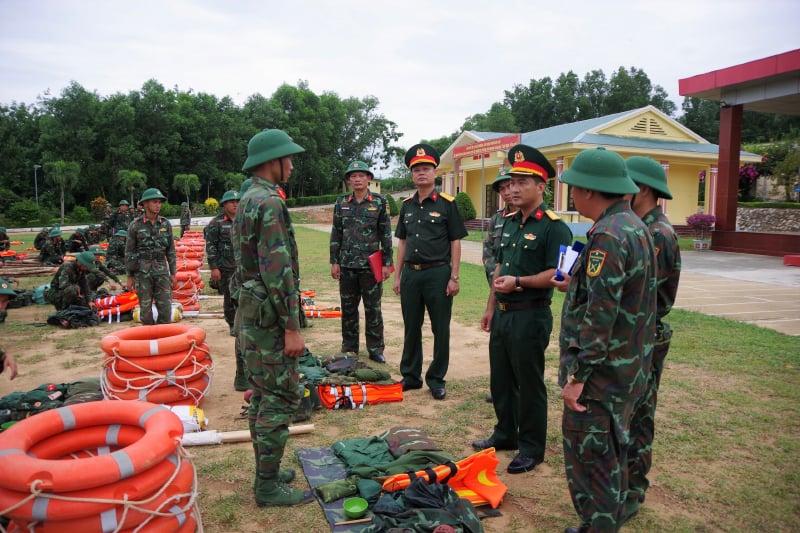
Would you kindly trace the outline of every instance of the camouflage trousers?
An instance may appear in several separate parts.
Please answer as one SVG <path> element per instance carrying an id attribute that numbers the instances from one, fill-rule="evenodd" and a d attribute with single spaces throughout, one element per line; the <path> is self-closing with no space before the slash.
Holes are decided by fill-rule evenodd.
<path id="1" fill-rule="evenodd" d="M 244 391 L 250 388 L 247 376 L 245 358 L 240 339 L 241 321 L 240 314 L 238 311 L 238 300 L 232 297 L 231 299 L 234 309 L 234 319 L 232 329 L 235 339 L 235 356 L 236 368 L 234 382 L 234 389 L 237 391 Z M 231 282 L 229 291 L 235 291 L 234 284 Z"/>
<path id="2" fill-rule="evenodd" d="M 140 317 L 142 325 L 165 324 L 171 323 L 172 286 L 169 274 L 154 274 L 140 270 L 134 274 L 135 284 L 135 288 L 140 306 Z M 157 322 L 154 317 L 152 307 L 154 303 L 158 314 Z"/>
<path id="3" fill-rule="evenodd" d="M 257 476 L 262 479 L 275 479 L 278 474 L 288 435 L 288 428 L 303 396 L 303 388 L 300 383 L 297 359 L 286 357 L 284 353 L 284 332 L 270 301 L 265 294 L 244 285 L 240 291 L 238 312 L 239 326 L 238 336 L 245 356 L 249 382 L 253 390 L 248 411 L 248 423 L 255 453 Z"/>
<path id="4" fill-rule="evenodd" d="M 233 270 L 220 270 L 221 274 L 221 279 L 219 283 L 219 287 L 218 292 L 223 295 L 223 308 L 225 320 L 231 330 L 233 327 L 236 309 L 235 305 L 231 298 L 231 287 L 230 282 L 233 275 Z"/>
<path id="5" fill-rule="evenodd" d="M 657 404 L 658 391 L 666 357 L 668 353 L 671 339 L 671 331 L 667 328 L 667 335 L 663 335 L 657 340 L 653 351 L 652 370 L 648 382 L 647 389 L 637 405 L 632 418 L 630 430 L 631 447 L 628 456 L 629 486 L 627 507 L 629 515 L 638 509 L 638 504 L 645 501 L 645 493 L 649 485 L 647 476 L 652 464 L 652 448 L 655 431 L 655 415 Z"/>
<path id="6" fill-rule="evenodd" d="M 342 334 L 341 352 L 359 352 L 359 316 L 358 309 L 360 301 L 363 301 L 365 317 L 365 335 L 368 354 L 384 354 L 384 329 L 381 306 L 382 290 L 382 283 L 377 283 L 371 270 L 356 270 L 342 268 L 339 281 L 342 316 L 341 322 Z"/>
<path id="7" fill-rule="evenodd" d="M 565 407 L 562 419 L 563 447 L 567 482 L 573 504 L 587 532 L 614 532 L 619 530 L 625 519 L 625 507 L 628 483 L 627 457 L 630 444 L 628 433 L 635 402 L 610 402 L 582 399 L 581 403 L 587 407 L 586 412 L 576 412 Z"/>
<path id="8" fill-rule="evenodd" d="M 73 291 L 57 291 L 54 289 L 50 288 L 46 290 L 45 297 L 46 301 L 54 305 L 55 309 L 58 311 L 66 309 L 72 305 L 84 306 L 85 307 L 89 305 L 89 299 L 85 296 L 80 297 Z"/>

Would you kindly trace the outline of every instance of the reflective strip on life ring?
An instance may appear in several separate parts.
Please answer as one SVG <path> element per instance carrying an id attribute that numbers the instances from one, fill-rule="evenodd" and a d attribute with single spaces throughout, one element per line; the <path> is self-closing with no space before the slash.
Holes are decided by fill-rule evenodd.
<path id="1" fill-rule="evenodd" d="M 111 367 L 116 371 L 141 373 L 149 370 L 154 371 L 174 369 L 210 358 L 209 344 L 203 343 L 183 351 L 157 356 L 127 357 L 119 355 L 112 355 L 106 354 L 103 363 L 105 367 Z"/>
<path id="2" fill-rule="evenodd" d="M 182 324 L 157 324 L 140 326 L 124 329 L 103 337 L 100 344 L 102 350 L 106 353 L 137 357 L 152 355 L 170 354 L 181 351 L 187 350 L 194 344 L 200 344 L 205 340 L 206 332 L 200 327 Z"/>
<path id="3" fill-rule="evenodd" d="M 151 390 L 143 389 L 137 390 L 133 389 L 125 390 L 114 389 L 113 387 L 105 387 L 103 392 L 109 399 L 124 400 L 137 400 L 155 403 L 179 405 L 201 405 L 211 385 L 210 376 L 204 375 L 200 378 L 182 385 L 175 384 L 167 387 Z"/>
<path id="4" fill-rule="evenodd" d="M 175 451 L 176 443 L 183 434 L 182 422 L 174 413 L 160 406 L 145 402 L 129 402 L 123 406 L 116 402 L 98 401 L 72 405 L 42 412 L 15 424 L 0 435 L 0 486 L 13 490 L 28 492 L 33 488 L 47 491 L 64 492 L 80 490 L 108 484 L 131 477 L 153 467 Z M 55 434 L 89 426 L 120 424 L 143 427 L 146 434 L 135 443 L 113 453 L 79 460 L 50 460 L 31 457 L 26 453 L 36 443 Z"/>

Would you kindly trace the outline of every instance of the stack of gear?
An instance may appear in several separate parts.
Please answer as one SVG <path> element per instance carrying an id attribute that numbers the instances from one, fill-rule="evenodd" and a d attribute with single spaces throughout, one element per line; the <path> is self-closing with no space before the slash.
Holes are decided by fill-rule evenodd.
<path id="1" fill-rule="evenodd" d="M 129 321 L 133 319 L 133 310 L 138 307 L 139 303 L 137 292 L 131 291 L 96 299 L 95 298 L 94 303 L 99 317 L 103 320 L 109 323 L 116 322 Z"/>
<path id="2" fill-rule="evenodd" d="M 205 241 L 201 231 L 187 231 L 181 239 L 176 242 L 177 268 L 176 283 L 173 287 L 173 302 L 180 303 L 184 311 L 200 311 L 199 296 L 204 286 L 200 273 L 205 253 Z"/>
<path id="3" fill-rule="evenodd" d="M 108 399 L 131 400 L 135 399 L 171 405 L 201 405 L 210 389 L 214 368 L 208 346 L 205 342 L 206 332 L 201 327 L 178 324 L 162 324 L 135 327 L 121 330 L 103 337 L 100 344 L 105 354 L 101 385 L 104 395 Z"/>
<path id="4" fill-rule="evenodd" d="M 82 379 L 67 383 L 47 383 L 29 391 L 17 391 L 0 398 L 0 430 L 4 430 L 19 421 L 44 411 L 78 403 L 101 400 L 103 396 L 101 391 L 99 377 Z"/>
<path id="5" fill-rule="evenodd" d="M 315 291 L 301 291 L 301 300 L 304 313 L 307 318 L 340 318 L 342 315 L 340 307 L 326 306 L 317 306 L 313 299 L 316 296 Z"/>
<path id="6" fill-rule="evenodd" d="M 201 524 L 196 504 L 197 492 L 195 469 L 180 444 L 183 431 L 181 420 L 169 410 L 155 404 L 133 401 L 121 406 L 116 402 L 97 401 L 53 409 L 21 421 L 0 435 L 0 472 L 0 514 L 13 520 L 7 531 L 76 532 L 84 533 L 130 530 L 192 532 Z"/>

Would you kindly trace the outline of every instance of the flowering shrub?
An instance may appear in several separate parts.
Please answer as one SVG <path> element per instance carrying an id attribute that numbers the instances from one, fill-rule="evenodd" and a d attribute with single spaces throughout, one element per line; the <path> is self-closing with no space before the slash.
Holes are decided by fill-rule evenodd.
<path id="1" fill-rule="evenodd" d="M 761 174 L 760 170 L 755 164 L 751 163 L 740 167 L 739 172 L 739 176 L 740 182 L 743 182 L 743 184 L 752 185 Z"/>
<path id="2" fill-rule="evenodd" d="M 694 229 L 696 234 L 700 239 L 704 239 L 704 234 L 706 230 L 710 230 L 714 225 L 716 221 L 715 215 L 703 213 L 694 213 L 686 218 L 687 225 Z"/>

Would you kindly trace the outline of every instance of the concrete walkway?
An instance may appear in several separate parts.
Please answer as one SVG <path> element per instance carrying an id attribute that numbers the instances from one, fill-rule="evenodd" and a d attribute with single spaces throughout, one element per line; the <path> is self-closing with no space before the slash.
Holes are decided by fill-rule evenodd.
<path id="1" fill-rule="evenodd" d="M 800 336 L 800 267 L 783 265 L 783 258 L 757 255 L 710 251 L 690 251 L 682 253 L 682 273 L 675 308 L 694 311 L 766 327 L 788 335 Z M 462 241 L 462 262 L 482 265 L 482 244 L 476 242 Z M 318 224 L 303 224 L 298 226 L 330 233 L 330 225 Z"/>

